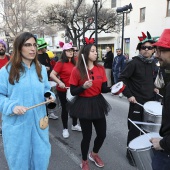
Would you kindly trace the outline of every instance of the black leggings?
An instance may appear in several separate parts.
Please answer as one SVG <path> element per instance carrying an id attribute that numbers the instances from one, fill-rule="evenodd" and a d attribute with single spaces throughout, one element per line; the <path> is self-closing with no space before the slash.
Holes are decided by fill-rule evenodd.
<path id="1" fill-rule="evenodd" d="M 89 150 L 90 140 L 91 142 L 92 130 L 92 124 L 94 125 L 95 129 L 97 135 L 94 141 L 93 151 L 94 153 L 98 153 L 105 139 L 106 135 L 106 119 L 105 117 L 101 119 L 92 120 L 82 119 L 80 119 L 80 123 L 82 130 L 83 138 L 81 142 L 81 146 L 82 158 L 85 162 L 87 159 L 87 155 Z"/>
<path id="2" fill-rule="evenodd" d="M 62 108 L 61 118 L 62 118 L 63 127 L 64 129 L 68 129 L 68 111 L 66 109 L 66 105 L 67 101 L 66 96 L 66 92 L 57 91 L 58 97 L 59 97 Z M 73 126 L 77 125 L 77 118 L 72 118 L 73 122 L 72 123 Z"/>

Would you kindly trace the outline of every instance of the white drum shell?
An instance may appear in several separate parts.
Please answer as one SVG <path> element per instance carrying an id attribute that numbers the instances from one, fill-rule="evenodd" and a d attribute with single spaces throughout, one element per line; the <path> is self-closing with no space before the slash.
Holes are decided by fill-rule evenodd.
<path id="1" fill-rule="evenodd" d="M 152 145 L 149 141 L 149 139 L 146 135 L 145 133 L 144 135 L 142 135 L 136 138 L 130 142 L 128 147 L 132 154 L 138 169 L 141 170 L 152 170 L 152 164 L 151 166 L 153 155 L 154 157 L 154 151 L 153 153 Z M 154 132 L 153 133 L 149 133 L 147 134 L 151 137 L 160 137 L 158 133 L 154 133 Z"/>
<path id="2" fill-rule="evenodd" d="M 148 101 L 150 102 L 146 102 L 144 105 L 143 121 L 144 122 L 159 124 L 161 124 L 162 118 L 162 106 L 160 102 L 154 101 Z M 161 127 L 157 125 L 153 126 L 155 125 L 142 125 L 142 129 L 143 129 L 147 132 L 159 132 L 160 128 Z"/>

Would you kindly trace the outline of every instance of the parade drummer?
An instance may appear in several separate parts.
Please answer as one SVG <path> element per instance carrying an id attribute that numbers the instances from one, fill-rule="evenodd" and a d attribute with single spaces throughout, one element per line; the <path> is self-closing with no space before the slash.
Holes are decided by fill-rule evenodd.
<path id="1" fill-rule="evenodd" d="M 165 88 L 164 96 L 163 101 L 162 120 L 160 131 L 160 136 L 163 138 L 152 138 L 150 141 L 152 142 L 153 146 L 157 151 L 158 149 L 157 153 L 156 151 L 152 160 L 152 166 L 153 170 L 169 170 L 170 168 L 170 83 L 168 83 Z M 170 69 L 170 29 L 165 29 L 162 34 L 158 41 L 154 44 L 153 45 L 157 47 L 156 50 L 156 56 L 158 59 L 161 67 L 165 68 L 166 69 Z"/>
<path id="2" fill-rule="evenodd" d="M 93 149 L 89 155 L 89 159 L 95 163 L 99 167 L 103 167 L 104 163 L 99 156 L 98 153 L 105 139 L 106 135 L 106 120 L 105 115 L 107 115 L 110 109 L 110 105 L 108 103 L 104 98 L 101 93 L 106 93 L 112 91 L 107 85 L 107 80 L 104 68 L 103 66 L 97 64 L 97 54 L 96 47 L 93 39 L 89 39 L 85 37 L 84 45 L 80 51 L 79 54 L 77 66 L 73 70 L 70 79 L 70 89 L 73 96 L 77 95 L 72 104 L 69 111 L 70 115 L 79 118 L 82 130 L 83 138 L 81 142 L 82 162 L 81 166 L 83 170 L 88 170 L 90 169 L 88 164 L 87 157 L 92 134 L 92 125 L 94 125 L 96 132 L 97 136 L 95 139 Z M 84 58 L 84 63 L 83 61 L 82 54 Z"/>
<path id="3" fill-rule="evenodd" d="M 146 102 L 154 100 L 155 93 L 154 92 L 154 76 L 153 74 L 155 65 L 154 64 L 153 59 L 152 57 L 155 51 L 154 46 L 152 45 L 155 41 L 154 40 L 151 36 L 149 32 L 148 31 L 146 36 L 142 31 L 142 37 L 138 37 L 140 41 L 137 46 L 137 50 L 139 50 L 139 55 L 132 58 L 132 59 L 126 66 L 119 78 L 119 81 L 123 81 L 123 82 L 126 86 L 123 92 L 123 94 L 127 97 L 130 104 L 128 116 L 128 118 L 134 121 L 142 121 L 143 113 L 143 107 L 140 106 L 134 103 L 138 102 L 142 104 Z M 128 147 L 129 142 L 135 138 L 140 135 L 140 131 L 132 124 L 128 121 L 128 128 L 127 145 Z M 130 165 L 135 166 L 135 162 L 131 153 L 127 148 L 127 151 L 126 156 L 128 160 Z M 158 92 L 156 88 L 155 90 L 157 92 Z"/>
<path id="4" fill-rule="evenodd" d="M 51 153 L 51 146 L 49 140 L 49 128 L 41 129 L 40 126 L 40 120 L 46 116 L 46 109 L 45 105 L 40 106 L 34 109 L 28 110 L 28 108 L 39 103 L 43 103 L 45 100 L 44 93 L 51 93 L 46 70 L 45 66 L 42 66 L 38 61 L 37 46 L 36 39 L 32 33 L 25 32 L 20 34 L 15 38 L 13 46 L 13 55 L 8 64 L 0 70 L 0 111 L 2 114 L 2 132 L 4 151 L 8 166 L 10 170 L 26 170 L 30 169 L 43 170 L 47 170 Z M 53 102 L 55 99 L 53 93 Z"/>

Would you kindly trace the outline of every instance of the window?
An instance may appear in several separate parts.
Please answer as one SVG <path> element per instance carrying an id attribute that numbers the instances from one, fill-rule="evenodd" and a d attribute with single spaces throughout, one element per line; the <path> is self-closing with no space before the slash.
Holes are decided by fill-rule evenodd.
<path id="1" fill-rule="evenodd" d="M 116 6 L 116 0 L 111 0 L 111 8 L 115 8 Z"/>
<path id="2" fill-rule="evenodd" d="M 147 8 L 143 7 L 145 8 L 141 8 L 140 11 L 140 22 L 144 22 L 145 20 L 145 9 Z"/>
<path id="3" fill-rule="evenodd" d="M 130 25 L 130 13 L 126 13 L 125 20 L 125 25 Z"/>
<path id="4" fill-rule="evenodd" d="M 167 0 L 167 16 L 169 16 L 170 18 L 170 0 Z"/>

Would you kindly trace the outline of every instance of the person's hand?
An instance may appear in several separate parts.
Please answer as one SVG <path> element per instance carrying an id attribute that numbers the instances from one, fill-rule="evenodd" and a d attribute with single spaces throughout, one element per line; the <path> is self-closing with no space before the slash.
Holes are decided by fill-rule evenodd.
<path id="1" fill-rule="evenodd" d="M 132 97 L 128 98 L 128 101 L 132 103 L 137 103 L 136 99 L 133 95 Z"/>
<path id="2" fill-rule="evenodd" d="M 27 108 L 23 106 L 15 106 L 13 112 L 15 114 L 20 115 L 24 114 L 27 110 Z"/>
<path id="3" fill-rule="evenodd" d="M 155 150 L 163 150 L 163 148 L 161 148 L 160 143 L 161 138 L 151 138 L 150 141 L 152 143 Z"/>
<path id="4" fill-rule="evenodd" d="M 154 89 L 154 93 L 155 91 L 158 95 L 159 93 L 159 89 L 155 88 Z"/>
<path id="5" fill-rule="evenodd" d="M 92 80 L 90 80 L 86 81 L 83 85 L 83 88 L 86 89 L 90 88 L 91 87 L 93 83 L 92 84 Z"/>
<path id="6" fill-rule="evenodd" d="M 47 101 L 55 102 L 55 97 L 52 96 L 52 95 L 48 98 L 46 98 L 46 102 Z"/>
<path id="7" fill-rule="evenodd" d="M 64 83 L 60 81 L 58 85 L 59 85 L 60 88 L 66 88 Z"/>

